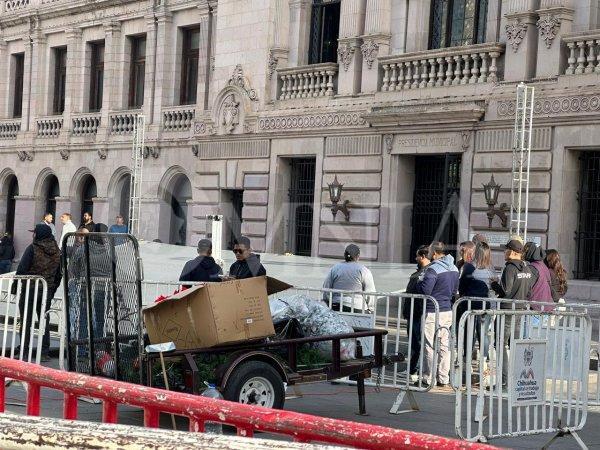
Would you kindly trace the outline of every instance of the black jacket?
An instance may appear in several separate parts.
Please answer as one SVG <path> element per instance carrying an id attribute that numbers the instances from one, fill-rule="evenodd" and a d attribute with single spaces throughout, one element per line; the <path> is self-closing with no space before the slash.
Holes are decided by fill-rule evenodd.
<path id="1" fill-rule="evenodd" d="M 13 241 L 11 237 L 5 236 L 0 241 L 0 260 L 13 260 L 15 256 L 15 251 Z"/>
<path id="2" fill-rule="evenodd" d="M 260 256 L 255 254 L 251 254 L 246 260 L 240 261 L 236 261 L 231 265 L 230 270 L 230 275 L 238 279 L 244 279 L 266 275 L 266 270 L 260 262 Z"/>
<path id="3" fill-rule="evenodd" d="M 428 266 L 421 267 L 417 266 L 417 271 L 411 274 L 406 289 L 406 294 L 418 294 L 417 289 L 417 284 L 420 278 L 424 273 Z M 413 316 L 413 321 L 420 321 L 422 316 L 423 308 L 423 301 L 418 299 L 414 301 Z M 410 320 L 411 302 L 410 298 L 405 298 L 402 307 L 402 315 L 405 320 Z"/>
<path id="4" fill-rule="evenodd" d="M 37 240 L 28 246 L 22 256 L 15 275 L 34 275 L 43 277 L 47 282 L 49 293 L 54 292 L 61 282 L 60 250 L 53 238 L 48 238 L 41 240 Z"/>
<path id="5" fill-rule="evenodd" d="M 528 300 L 533 286 L 537 280 L 537 271 L 532 270 L 531 266 L 526 262 L 519 260 L 510 260 L 506 262 L 500 283 L 496 282 L 492 283 L 492 288 L 500 298 L 520 300 Z"/>
<path id="6" fill-rule="evenodd" d="M 220 282 L 219 274 L 220 276 L 222 273 L 222 269 L 215 261 L 213 257 L 209 256 L 199 256 L 194 259 L 187 262 L 183 269 L 179 279 L 181 281 L 204 282 Z"/>

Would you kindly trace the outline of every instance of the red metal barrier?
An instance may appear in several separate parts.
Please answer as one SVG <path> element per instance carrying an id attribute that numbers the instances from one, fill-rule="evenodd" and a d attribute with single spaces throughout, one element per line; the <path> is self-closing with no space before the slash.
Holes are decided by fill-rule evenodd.
<path id="1" fill-rule="evenodd" d="M 356 448 L 385 450 L 400 449 L 492 449 L 492 447 L 424 434 L 320 417 L 241 404 L 152 388 L 69 372 L 61 371 L 7 358 L 0 358 L 0 413 L 5 411 L 5 379 L 10 378 L 28 383 L 27 398 L 27 414 L 36 416 L 40 414 L 41 401 L 40 388 L 44 387 L 64 392 L 63 418 L 77 419 L 77 397 L 89 397 L 103 400 L 103 423 L 117 423 L 117 405 L 122 404 L 142 408 L 144 412 L 144 422 L 146 427 L 158 427 L 160 413 L 169 413 L 189 418 L 190 431 L 203 431 L 205 421 L 218 422 L 236 427 L 240 436 L 251 436 L 258 431 L 290 436 L 297 442 L 319 442 L 343 445 Z"/>

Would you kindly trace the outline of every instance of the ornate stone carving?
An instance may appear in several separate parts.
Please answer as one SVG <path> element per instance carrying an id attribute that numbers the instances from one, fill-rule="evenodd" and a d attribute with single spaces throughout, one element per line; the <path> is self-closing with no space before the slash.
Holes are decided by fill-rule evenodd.
<path id="1" fill-rule="evenodd" d="M 209 63 L 210 65 L 210 69 L 211 73 L 213 73 L 215 69 L 215 58 L 213 55 L 210 59 Z"/>
<path id="2" fill-rule="evenodd" d="M 250 87 L 250 85 L 248 81 L 244 75 L 242 66 L 239 64 L 236 66 L 232 75 L 228 82 L 228 86 L 236 86 L 243 90 L 248 96 L 252 100 L 257 102 L 258 98 L 256 91 Z"/>
<path id="3" fill-rule="evenodd" d="M 527 28 L 526 24 L 522 23 L 520 19 L 516 19 L 511 23 L 507 24 L 505 28 L 506 29 L 507 37 L 508 41 L 512 47 L 513 51 L 516 53 L 521 43 L 524 39 L 526 34 Z"/>
<path id="4" fill-rule="evenodd" d="M 63 160 L 68 160 L 70 155 L 70 151 L 67 149 L 64 148 L 59 151 L 59 152 Z"/>
<path id="5" fill-rule="evenodd" d="M 560 27 L 561 21 L 558 17 L 550 14 L 546 14 L 546 16 L 542 18 L 542 16 L 537 22 L 537 26 L 539 30 L 541 38 L 545 41 L 546 47 L 548 49 L 550 49 Z"/>
<path id="6" fill-rule="evenodd" d="M 346 43 L 340 43 L 338 49 L 338 57 L 339 61 L 343 66 L 345 71 L 348 71 L 350 65 L 352 61 L 353 56 L 355 52 L 355 47 Z"/>
<path id="7" fill-rule="evenodd" d="M 361 49 L 364 61 L 365 61 L 369 70 L 372 68 L 375 59 L 378 53 L 379 46 L 375 41 L 369 40 L 362 44 Z"/>
<path id="8" fill-rule="evenodd" d="M 108 154 L 108 150 L 104 148 L 100 148 L 102 149 L 98 149 L 97 154 L 98 152 L 98 155 L 101 160 L 105 160 L 106 159 Z"/>
<path id="9" fill-rule="evenodd" d="M 33 161 L 34 156 L 33 152 L 30 152 L 21 150 L 16 152 L 21 162 L 22 161 Z"/>
<path id="10" fill-rule="evenodd" d="M 193 155 L 197 157 L 198 155 L 199 150 L 199 146 L 196 144 L 195 144 L 191 146 L 191 150 Z"/>
<path id="11" fill-rule="evenodd" d="M 259 130 L 264 131 L 272 131 L 298 129 L 323 128 L 332 127 L 364 127 L 366 122 L 361 113 L 356 112 L 340 113 L 330 113 L 290 116 L 283 116 L 263 118 L 259 119 Z"/>
<path id="12" fill-rule="evenodd" d="M 155 159 L 159 158 L 161 152 L 159 147 L 155 146 L 145 146 L 144 149 L 144 154 L 143 152 L 144 159 L 146 159 L 150 156 L 151 156 Z"/>
<path id="13" fill-rule="evenodd" d="M 390 154 L 393 148 L 393 145 L 394 135 L 390 134 L 387 134 L 383 136 L 385 147 L 386 150 L 388 154 Z"/>
<path id="14" fill-rule="evenodd" d="M 540 98 L 536 99 L 534 103 L 534 115 L 540 115 L 544 116 L 561 114 L 580 113 L 598 113 L 600 110 L 600 95 L 579 95 L 577 96 L 562 97 Z M 515 100 L 498 101 L 497 111 L 498 117 L 514 116 L 515 112 Z"/>
<path id="15" fill-rule="evenodd" d="M 244 133 L 250 134 L 255 132 L 255 123 L 244 123 L 243 130 L 244 128 Z"/>
<path id="16" fill-rule="evenodd" d="M 276 70 L 279 62 L 279 58 L 275 56 L 275 55 L 272 49 L 269 51 L 268 64 L 268 71 L 269 79 L 272 79 L 272 77 Z"/>
<path id="17" fill-rule="evenodd" d="M 207 128 L 206 124 L 203 122 L 195 122 L 194 127 L 194 134 L 197 135 L 201 135 L 206 134 Z"/>
<path id="18" fill-rule="evenodd" d="M 471 138 L 471 134 L 473 134 L 469 131 L 463 131 L 461 132 L 462 142 L 462 147 L 463 151 L 467 151 L 470 145 Z"/>
<path id="19" fill-rule="evenodd" d="M 225 133 L 230 134 L 234 131 L 239 124 L 240 108 L 240 102 L 236 100 L 235 94 L 229 94 L 224 100 L 221 115 L 221 125 L 223 125 Z"/>

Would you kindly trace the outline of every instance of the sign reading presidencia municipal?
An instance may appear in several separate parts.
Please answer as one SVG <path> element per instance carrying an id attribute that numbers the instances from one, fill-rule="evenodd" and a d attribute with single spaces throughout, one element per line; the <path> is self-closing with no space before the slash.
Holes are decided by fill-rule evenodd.
<path id="1" fill-rule="evenodd" d="M 545 400 L 545 396 L 546 342 L 542 340 L 515 340 L 511 346 L 509 374 L 509 385 L 511 406 L 520 406 L 527 405 L 544 404 Z"/>

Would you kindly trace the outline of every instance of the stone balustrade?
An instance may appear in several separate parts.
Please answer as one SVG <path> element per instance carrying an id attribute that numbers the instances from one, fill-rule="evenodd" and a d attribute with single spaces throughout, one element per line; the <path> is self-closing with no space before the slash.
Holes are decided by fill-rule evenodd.
<path id="1" fill-rule="evenodd" d="M 78 115 L 72 118 L 72 135 L 77 136 L 90 135 L 94 135 L 96 134 L 101 123 L 101 113 L 96 113 L 94 114 Z"/>
<path id="2" fill-rule="evenodd" d="M 186 131 L 191 128 L 195 115 L 195 107 L 188 105 L 184 106 L 180 106 L 164 108 L 162 112 L 163 120 L 163 127 L 164 131 L 173 131 L 175 132 Z"/>
<path id="3" fill-rule="evenodd" d="M 15 120 L 4 120 L 0 121 L 0 140 L 12 140 L 16 139 L 21 127 L 21 119 Z"/>
<path id="4" fill-rule="evenodd" d="M 577 75 L 586 73 L 600 73 L 600 30 L 593 30 L 581 33 L 566 35 L 562 38 L 566 45 L 568 50 L 568 55 L 567 66 L 565 71 L 565 75 Z"/>
<path id="5" fill-rule="evenodd" d="M 488 43 L 469 46 L 447 48 L 380 58 L 379 63 L 382 75 L 381 91 L 393 91 L 405 89 L 412 89 L 494 82 L 499 81 L 498 66 L 498 60 L 504 52 L 504 45 L 496 43 Z"/>
<path id="6" fill-rule="evenodd" d="M 335 90 L 337 79 L 338 65 L 334 63 L 324 63 L 292 68 L 280 69 L 277 71 L 280 82 L 280 87 L 278 95 L 279 100 L 299 99 L 313 97 L 331 97 L 335 94 Z"/>
<path id="7" fill-rule="evenodd" d="M 50 138 L 59 136 L 63 126 L 63 120 L 62 116 L 53 116 L 51 117 L 40 118 L 36 119 L 37 127 L 37 136 L 43 138 Z"/>
<path id="8" fill-rule="evenodd" d="M 136 116 L 142 112 L 139 110 L 132 111 L 124 111 L 112 113 L 110 114 L 109 119 L 110 134 L 114 134 L 121 135 L 129 134 L 133 132 L 136 119 Z"/>
<path id="9" fill-rule="evenodd" d="M 3 3 L 2 8 L 2 12 L 8 12 L 6 13 L 22 10 L 30 6 L 30 0 L 5 0 L 1 3 Z"/>

